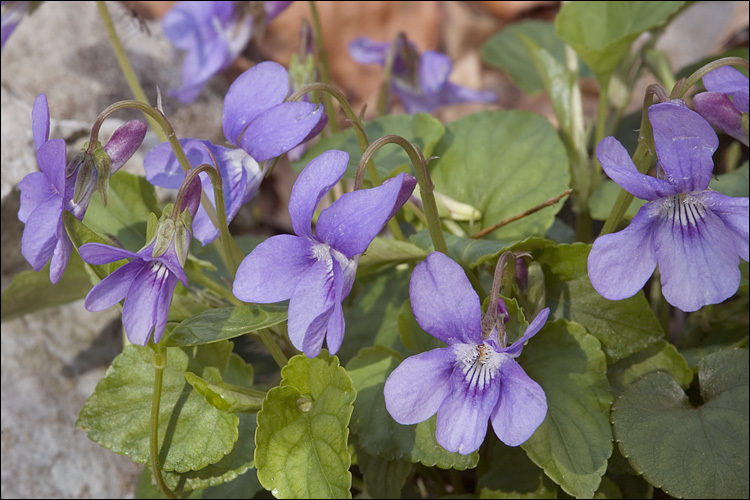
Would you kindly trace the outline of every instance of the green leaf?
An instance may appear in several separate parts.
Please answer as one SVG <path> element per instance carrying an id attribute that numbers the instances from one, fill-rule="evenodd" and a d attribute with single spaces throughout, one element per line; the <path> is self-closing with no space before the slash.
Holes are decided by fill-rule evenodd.
<path id="1" fill-rule="evenodd" d="M 317 358 L 310 359 L 301 354 L 293 357 L 283 369 L 281 385 L 270 390 L 258 415 L 255 458 L 259 481 L 278 498 L 351 498 L 351 474 L 349 470 L 351 462 L 347 442 L 349 432 L 348 427 L 356 394 L 350 378 L 336 357 L 324 350 Z"/>
<path id="2" fill-rule="evenodd" d="M 386 379 L 401 361 L 400 356 L 394 351 L 382 346 L 361 349 L 359 354 L 346 365 L 358 395 L 351 421 L 352 432 L 357 435 L 359 445 L 368 453 L 390 460 L 404 460 L 415 463 L 419 462 L 429 467 L 436 465 L 441 468 L 453 468 L 461 470 L 475 467 L 478 462 L 478 452 L 465 455 L 448 452 L 437 443 L 435 435 L 436 431 L 436 416 L 422 423 L 407 426 L 399 424 L 388 414 L 385 404 L 383 389 Z"/>
<path id="3" fill-rule="evenodd" d="M 186 346 L 207 344 L 236 337 L 284 322 L 287 318 L 287 307 L 270 304 L 251 304 L 247 305 L 210 309 L 197 314 L 181 322 L 164 341 L 165 346 Z"/>
<path id="4" fill-rule="evenodd" d="M 532 462 L 520 447 L 511 447 L 495 444 L 492 449 L 492 454 L 488 469 L 479 479 L 477 486 L 479 493 L 479 498 L 518 499 L 527 499 L 542 498 L 553 499 L 558 497 L 558 487 L 545 475 L 543 471 Z"/>
<path id="5" fill-rule="evenodd" d="M 162 469 L 166 471 L 183 472 L 201 469 L 220 460 L 231 451 L 238 436 L 238 415 L 221 411 L 211 405 L 185 381 L 185 371 L 191 371 L 214 383 L 221 382 L 221 374 L 226 368 L 232 348 L 232 342 L 224 342 L 198 348 L 166 348 L 167 364 L 164 374 L 159 416 L 159 447 L 162 452 Z M 148 464 L 150 460 L 149 433 L 154 380 L 153 349 L 129 344 L 117 357 L 82 409 L 76 425 L 78 429 L 86 431 L 90 439 L 113 452 L 126 455 L 137 463 Z"/>
<path id="6" fill-rule="evenodd" d="M 102 205 L 99 196 L 93 196 L 83 221 L 89 228 L 104 237 L 113 236 L 126 249 L 136 252 L 146 245 L 146 238 L 147 223 L 150 213 L 161 214 L 154 187 L 144 177 L 128 173 L 120 170 L 110 178 L 107 208 Z"/>
<path id="7" fill-rule="evenodd" d="M 565 148 L 551 124 L 540 115 L 523 111 L 484 111 L 466 116 L 449 124 L 445 134 L 436 147 L 433 154 L 439 157 L 431 168 L 431 175 L 437 190 L 458 201 L 472 205 L 484 215 L 481 221 L 460 224 L 467 234 L 471 234 L 535 206 L 565 191 L 569 186 L 568 158 Z M 511 242 L 532 235 L 543 235 L 550 227 L 562 203 L 539 211 L 492 232 L 487 238 Z"/>
<path id="8" fill-rule="evenodd" d="M 555 30 L 558 37 L 573 47 L 580 56 L 599 78 L 606 78 L 627 54 L 631 45 L 641 33 L 662 26 L 687 3 L 680 1 L 665 1 L 661 2 L 641 1 L 622 2 L 612 1 L 598 2 L 571 2 L 563 4 L 555 20 Z"/>
<path id="9" fill-rule="evenodd" d="M 603 180 L 595 189 L 589 201 L 589 207 L 593 218 L 599 220 L 606 220 L 608 217 L 621 190 L 620 186 L 611 180 Z M 633 218 L 637 213 L 640 208 L 648 202 L 634 197 L 624 216 L 627 221 Z"/>
<path id="10" fill-rule="evenodd" d="M 264 393 L 256 394 L 255 392 L 242 387 L 224 383 L 213 384 L 198 376 L 191 372 L 187 372 L 185 375 L 187 381 L 201 394 L 202 394 L 211 405 L 223 411 L 237 413 L 241 412 L 246 413 L 255 413 L 260 409 Z"/>
<path id="11" fill-rule="evenodd" d="M 410 271 L 393 269 L 383 273 L 356 280 L 353 289 L 345 303 L 344 308 L 347 341 L 343 343 L 338 353 L 339 358 L 345 363 L 357 354 L 361 347 L 373 345 L 383 345 L 398 350 L 403 348 L 399 340 L 398 320 L 402 305 L 409 297 L 409 289 Z"/>
<path id="12" fill-rule="evenodd" d="M 529 53 L 521 42 L 518 35 L 523 35 L 535 41 L 539 47 L 546 50 L 559 65 L 566 66 L 564 44 L 555 34 L 554 25 L 549 22 L 530 20 L 523 20 L 509 25 L 486 41 L 481 47 L 481 56 L 486 63 L 504 70 L 516 85 L 528 94 L 535 94 L 541 92 L 544 88 L 543 82 L 533 65 L 529 63 Z M 581 72 L 583 76 L 591 76 L 591 71 L 584 67 Z"/>
<path id="13" fill-rule="evenodd" d="M 448 251 L 448 255 L 455 261 L 465 267 L 472 267 L 486 260 L 488 255 L 498 255 L 515 240 L 504 240 L 500 241 L 487 239 L 476 239 L 460 237 L 449 234 L 444 234 L 445 240 Z M 413 243 L 429 252 L 435 250 L 428 230 L 425 229 L 411 236 L 410 239 Z"/>
<path id="14" fill-rule="evenodd" d="M 586 332 L 582 326 L 571 322 L 557 320 L 548 323 L 525 347 L 519 361 L 528 375 L 542 386 L 547 396 L 548 412 L 546 419 L 528 441 L 521 445 L 531 460 L 544 469 L 545 473 L 569 494 L 581 498 L 593 497 L 607 468 L 607 461 L 612 452 L 612 433 L 609 421 L 609 410 L 612 400 L 606 375 L 606 360 L 597 339 Z"/>
<path id="15" fill-rule="evenodd" d="M 551 308 L 551 318 L 564 318 L 581 324 L 602 343 L 603 348 L 611 362 L 624 358 L 647 347 L 664 338 L 664 334 L 660 324 L 642 293 L 638 292 L 634 297 L 619 301 L 610 301 L 600 296 L 591 285 L 587 273 L 587 260 L 591 246 L 582 244 L 548 246 L 533 253 L 536 259 L 542 266 L 545 275 L 547 290 L 547 305 Z"/>
<path id="16" fill-rule="evenodd" d="M 386 115 L 365 123 L 365 130 L 371 142 L 389 134 L 401 135 L 411 143 L 417 143 L 426 159 L 432 156 L 434 147 L 444 134 L 445 129 L 441 122 L 430 115 L 422 113 L 418 113 L 414 115 Z M 348 152 L 350 156 L 345 178 L 353 178 L 362 153 L 353 128 L 349 128 L 344 131 L 332 135 L 319 141 L 311 147 L 301 159 L 292 163 L 292 168 L 297 171 L 301 171 L 311 160 L 326 151 L 332 149 L 342 150 Z M 404 165 L 412 165 L 404 149 L 396 145 L 389 145 L 378 150 L 373 158 L 380 177 L 388 177 L 394 170 Z"/>
<path id="17" fill-rule="evenodd" d="M 720 175 L 712 179 L 708 188 L 729 196 L 736 197 L 748 197 L 750 194 L 750 189 L 749 185 L 750 179 L 750 164 L 746 161 L 741 167 L 734 171 Z"/>
<path id="18" fill-rule="evenodd" d="M 728 349 L 711 354 L 702 361 L 699 370 L 701 394 L 704 402 L 700 407 L 694 407 L 679 385 L 668 373 L 657 372 L 646 375 L 628 387 L 613 406 L 612 420 L 620 449 L 637 472 L 642 473 L 649 482 L 673 496 L 691 498 L 747 498 L 749 494 L 748 481 L 750 457 L 748 445 L 748 428 L 750 421 L 748 414 L 748 353 L 746 349 Z"/>
<path id="19" fill-rule="evenodd" d="M 693 372 L 686 361 L 672 344 L 661 340 L 645 349 L 619 361 L 609 366 L 608 377 L 615 395 L 619 395 L 626 387 L 643 375 L 656 371 L 665 371 L 674 377 L 682 388 L 687 389 L 693 378 Z"/>
<path id="20" fill-rule="evenodd" d="M 241 414 L 239 418 L 239 437 L 233 449 L 219 461 L 196 471 L 191 471 L 180 474 L 173 472 L 164 472 L 163 476 L 166 484 L 173 491 L 179 486 L 185 490 L 194 490 L 218 485 L 235 480 L 241 475 L 255 476 L 255 471 L 250 471 L 253 467 L 253 458 L 255 447 L 254 435 L 256 430 L 256 414 Z"/>
<path id="21" fill-rule="evenodd" d="M 365 252 L 360 258 L 357 270 L 358 277 L 376 273 L 401 263 L 414 263 L 422 260 L 427 256 L 427 252 L 421 248 L 411 243 L 404 241 L 393 240 L 376 237 L 370 244 Z"/>
<path id="22" fill-rule="evenodd" d="M 13 277 L 11 284 L 1 293 L 0 321 L 9 321 L 46 308 L 65 304 L 85 297 L 91 287 L 91 280 L 80 257 L 74 252 L 71 256 L 67 269 L 57 284 L 51 284 L 49 274 L 49 262 L 38 272 L 31 270 L 22 272 Z"/>
<path id="23" fill-rule="evenodd" d="M 372 455 L 368 453 L 360 447 L 355 447 L 357 455 L 357 463 L 363 475 L 368 494 L 370 498 L 394 499 L 401 498 L 401 491 L 407 479 L 410 475 L 413 469 L 413 464 L 400 460 L 387 460 L 376 455 Z"/>

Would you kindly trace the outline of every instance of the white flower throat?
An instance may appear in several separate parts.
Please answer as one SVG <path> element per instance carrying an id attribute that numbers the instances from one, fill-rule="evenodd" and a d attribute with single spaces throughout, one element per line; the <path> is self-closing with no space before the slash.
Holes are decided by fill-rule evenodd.
<path id="1" fill-rule="evenodd" d="M 698 222 L 704 218 L 706 210 L 702 202 L 697 198 L 688 194 L 681 193 L 673 196 L 666 199 L 664 205 L 663 214 L 673 221 L 678 222 L 683 227 L 691 226 L 696 227 Z"/>
<path id="2" fill-rule="evenodd" d="M 477 390 L 481 391 L 488 386 L 497 373 L 502 359 L 501 355 L 495 351 L 493 347 L 486 342 L 478 345 L 474 344 L 458 344 L 454 345 L 456 356 L 457 364 L 456 368 L 461 370 L 468 385 L 469 390 L 475 391 Z"/>

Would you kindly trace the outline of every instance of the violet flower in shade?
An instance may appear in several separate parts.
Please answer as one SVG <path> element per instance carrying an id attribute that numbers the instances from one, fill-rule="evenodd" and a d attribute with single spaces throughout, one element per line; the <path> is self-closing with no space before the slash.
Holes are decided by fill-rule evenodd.
<path id="1" fill-rule="evenodd" d="M 452 69 L 452 62 L 447 55 L 434 51 L 426 51 L 420 55 L 414 45 L 402 38 L 397 44 L 397 53 L 393 61 L 392 72 L 391 90 L 397 96 L 407 113 L 412 114 L 420 112 L 429 113 L 442 106 L 472 102 L 497 102 L 496 93 L 488 90 L 478 91 L 452 83 L 448 79 Z M 375 42 L 363 36 L 349 43 L 348 48 L 351 57 L 360 64 L 378 64 L 385 67 L 392 44 L 388 42 Z"/>
<path id="2" fill-rule="evenodd" d="M 230 87 L 224 101 L 223 126 L 225 136 L 230 143 L 241 148 L 235 149 L 215 145 L 210 142 L 197 139 L 181 139 L 180 143 L 183 147 L 190 163 L 194 167 L 203 163 L 214 164 L 209 151 L 216 159 L 223 181 L 228 222 L 232 220 L 242 206 L 250 200 L 258 189 L 265 173 L 258 163 L 283 154 L 317 134 L 324 128 L 327 121 L 322 105 L 305 102 L 285 102 L 289 89 L 289 75 L 284 67 L 274 62 L 263 62 L 244 72 Z M 169 143 L 162 143 L 148 154 L 143 162 L 147 179 L 154 185 L 174 189 L 180 187 L 185 175 L 175 156 Z M 198 212 L 193 223 L 195 237 L 205 245 L 215 240 L 219 232 L 202 206 Z M 213 203 L 213 189 L 207 175 L 200 174 L 206 194 Z"/>
<path id="3" fill-rule="evenodd" d="M 0 50 L 2 50 L 7 40 L 15 30 L 22 20 L 28 11 L 31 2 L 27 1 L 1 1 L 1 8 L 2 10 L 0 18 Z"/>
<path id="4" fill-rule="evenodd" d="M 165 34 L 176 47 L 186 51 L 182 69 L 182 86 L 171 93 L 186 105 L 195 101 L 206 83 L 217 73 L 227 68 L 239 55 L 249 41 L 253 33 L 255 24 L 263 17 L 262 23 L 270 21 L 292 2 L 245 2 L 246 8 L 238 8 L 241 2 L 227 1 L 184 1 L 178 3 L 164 15 L 163 24 Z M 260 10 L 255 16 L 253 9 Z"/>
<path id="5" fill-rule="evenodd" d="M 509 446 L 517 446 L 528 440 L 545 418 L 547 411 L 546 395 L 540 385 L 530 378 L 515 360 L 521 353 L 525 343 L 541 329 L 550 313 L 548 307 L 541 311 L 530 324 L 520 339 L 507 347 L 495 327 L 486 339 L 482 335 L 482 313 L 479 298 L 460 266 L 442 253 L 433 252 L 413 270 L 410 286 L 410 297 L 415 318 L 423 329 L 450 346 L 432 350 L 407 358 L 387 378 L 384 389 L 386 409 L 399 424 L 410 425 L 425 421 L 437 412 L 436 441 L 448 451 L 469 454 L 478 449 L 484 440 L 489 420 L 498 438 Z M 499 303 L 501 311 L 505 304 Z"/>
<path id="6" fill-rule="evenodd" d="M 703 82 L 707 92 L 697 94 L 693 100 L 694 109 L 699 113 L 711 124 L 747 146 L 748 142 L 747 131 L 742 128 L 742 116 L 749 114 L 749 90 L 750 86 L 748 78 L 736 69 L 727 66 L 723 66 L 703 76 Z"/>
<path id="7" fill-rule="evenodd" d="M 36 98 L 32 113 L 33 139 L 37 154 L 37 162 L 41 171 L 28 174 L 19 184 L 21 195 L 18 217 L 25 225 L 22 241 L 22 254 L 35 271 L 39 271 L 50 259 L 50 282 L 57 283 L 66 269 L 72 249 L 72 243 L 63 224 L 63 211 L 70 211 L 77 219 L 82 221 L 92 195 L 97 186 L 98 172 L 95 168 L 78 202 L 73 201 L 81 164 L 67 164 L 65 143 L 63 139 L 49 139 L 50 117 L 46 94 L 41 94 Z M 147 128 L 143 122 L 133 120 L 118 128 L 103 149 L 111 158 L 110 172 L 114 173 L 128 160 L 141 144 Z"/>
<path id="8" fill-rule="evenodd" d="M 101 265 L 132 257 L 130 262 L 121 266 L 93 287 L 86 297 L 84 304 L 87 310 L 92 312 L 104 310 L 124 299 L 122 314 L 123 327 L 129 341 L 134 344 L 145 346 L 153 333 L 154 342 L 158 343 L 163 336 L 172 297 L 178 280 L 187 287 L 187 278 L 183 268 L 192 236 L 189 225 L 182 231 L 174 231 L 165 252 L 154 257 L 154 250 L 158 243 L 160 232 L 157 227 L 156 236 L 146 246 L 137 253 L 124 249 L 96 243 L 88 243 L 81 246 L 79 250 L 81 257 L 87 262 L 94 265 Z M 183 211 L 188 211 L 193 217 L 200 202 L 200 184 L 195 180 L 183 204 Z M 175 241 L 182 234 L 183 242 Z"/>
<path id="9" fill-rule="evenodd" d="M 351 291 L 359 258 L 386 223 L 406 202 L 417 181 L 412 176 L 402 173 L 374 188 L 346 193 L 319 214 L 315 233 L 311 228 L 313 213 L 320 200 L 344 176 L 349 156 L 344 151 L 330 150 L 312 160 L 301 173 L 293 188 L 289 203 L 289 210 L 295 235 L 276 235 L 262 242 L 243 260 L 238 269 L 233 288 L 234 295 L 245 302 L 268 303 L 290 300 L 288 312 L 288 334 L 293 345 L 311 358 L 319 355 L 325 338 L 331 353 L 337 353 L 343 339 L 345 325 L 341 302 Z"/>
<path id="10" fill-rule="evenodd" d="M 599 237 L 594 243 L 588 258 L 588 274 L 593 287 L 604 297 L 611 300 L 621 300 L 632 296 L 642 288 L 658 264 L 661 278 L 662 292 L 667 302 L 685 311 L 694 311 L 705 305 L 722 302 L 737 291 L 741 275 L 738 265 L 741 259 L 748 260 L 748 198 L 730 197 L 708 190 L 713 168 L 712 156 L 718 145 L 718 138 L 709 123 L 678 99 L 650 106 L 648 112 L 653 131 L 659 170 L 658 178 L 639 173 L 623 146 L 613 137 L 604 138 L 597 147 L 597 157 L 608 176 L 633 195 L 649 202 L 641 208 L 625 230 Z"/>

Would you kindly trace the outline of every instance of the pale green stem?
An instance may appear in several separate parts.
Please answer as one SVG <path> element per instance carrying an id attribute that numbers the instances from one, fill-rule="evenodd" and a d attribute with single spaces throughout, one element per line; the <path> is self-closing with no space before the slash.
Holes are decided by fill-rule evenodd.
<path id="1" fill-rule="evenodd" d="M 419 185 L 422 202 L 430 233 L 435 250 L 447 255 L 448 251 L 444 238 L 434 195 L 434 186 L 431 181 L 425 160 L 419 148 L 412 144 L 402 137 L 397 135 L 386 135 L 372 143 L 363 154 L 358 166 L 355 178 L 355 189 L 362 189 L 364 177 L 364 168 L 371 160 L 376 151 L 387 144 L 396 144 L 403 148 L 409 157 L 414 167 Z"/>
<path id="2" fill-rule="evenodd" d="M 324 42 L 322 27 L 316 4 L 313 0 L 309 2 L 314 31 L 314 36 L 318 58 L 321 82 L 331 85 L 330 67 Z M 329 125 L 331 132 L 336 133 L 339 129 L 338 122 L 330 95 L 324 94 L 322 97 L 324 107 L 329 119 Z"/>
<path id="3" fill-rule="evenodd" d="M 268 350 L 275 361 L 280 368 L 284 368 L 288 363 L 288 359 L 274 339 L 268 329 L 262 329 L 257 332 L 263 344 Z"/>
<path id="4" fill-rule="evenodd" d="M 177 497 L 166 485 L 162 476 L 161 466 L 159 460 L 159 450 L 158 435 L 160 404 L 164 371 L 167 365 L 167 352 L 159 343 L 153 346 L 154 352 L 153 364 L 155 372 L 154 386 L 150 422 L 150 454 L 151 464 L 154 480 L 160 490 L 167 498 L 176 499 Z"/>
<path id="5" fill-rule="evenodd" d="M 150 106 L 147 98 L 131 65 L 117 34 L 112 18 L 104 1 L 97 1 L 97 6 L 115 54 L 117 60 L 123 74 L 136 100 L 142 103 Z M 152 128 L 161 142 L 165 142 L 167 138 L 162 130 L 151 115 L 146 114 L 146 118 Z"/>

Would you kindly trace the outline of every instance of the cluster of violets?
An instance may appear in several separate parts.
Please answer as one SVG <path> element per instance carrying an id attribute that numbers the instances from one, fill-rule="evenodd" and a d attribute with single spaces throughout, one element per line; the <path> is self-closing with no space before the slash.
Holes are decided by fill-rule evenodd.
<path id="1" fill-rule="evenodd" d="M 631 194 L 648 201 L 625 230 L 596 239 L 588 260 L 590 282 L 602 296 L 615 301 L 630 297 L 642 288 L 658 264 L 665 299 L 685 312 L 723 301 L 735 293 L 740 281 L 739 259 L 748 260 L 748 198 L 731 198 L 707 189 L 713 172 L 712 156 L 718 145 L 717 128 L 747 144 L 742 118 L 748 114 L 748 79 L 732 68 L 719 68 L 704 77 L 706 92 L 694 97 L 695 112 L 679 99 L 655 104 L 648 109 L 658 161 L 656 177 L 640 174 L 622 145 L 611 136 L 601 141 L 595 152 L 606 173 Z M 504 325 L 510 315 L 502 301 L 483 318 L 480 300 L 460 266 L 443 253 L 433 252 L 413 270 L 409 292 L 414 316 L 423 330 L 449 345 L 407 358 L 388 378 L 384 391 L 387 410 L 399 424 L 416 424 L 437 414 L 437 441 L 448 451 L 468 454 L 480 448 L 490 421 L 497 437 L 511 447 L 525 442 L 546 418 L 547 403 L 544 391 L 516 361 L 526 342 L 543 328 L 550 309 L 540 311 L 518 341 L 508 346 Z M 275 235 L 261 243 L 239 264 L 232 293 L 244 302 L 269 303 L 288 301 L 288 331 L 291 344 L 311 358 L 319 355 L 325 342 L 334 355 L 344 341 L 345 325 L 342 303 L 352 290 L 360 256 L 412 194 L 417 180 L 403 172 L 373 188 L 345 193 L 313 219 L 319 202 L 343 177 L 349 161 L 348 153 L 331 149 L 312 160 L 299 175 L 288 203 L 294 234 Z M 193 235 L 205 246 L 220 235 L 206 210 L 216 203 L 208 176 L 201 174 L 189 184 L 169 143 L 156 146 L 143 161 L 147 179 L 155 185 L 180 190 L 178 216 L 164 215 L 154 237 L 137 252 L 93 242 L 79 248 L 83 260 L 95 266 L 131 258 L 92 288 L 84 304 L 89 311 L 100 311 L 123 301 L 123 325 L 129 341 L 142 346 L 162 339 L 176 282 L 187 285 L 184 265 Z M 231 85 L 224 100 L 223 129 L 229 148 L 193 137 L 179 140 L 191 166 L 214 165 L 222 178 L 228 222 L 253 197 L 266 173 L 266 162 L 295 149 L 319 133 L 328 121 L 321 105 L 303 101 L 289 102 L 290 80 L 285 67 L 265 61 L 245 72 Z M 50 261 L 50 280 L 55 284 L 63 274 L 73 247 L 65 227 L 63 211 L 82 221 L 93 192 L 131 157 L 143 140 L 147 126 L 136 119 L 121 126 L 104 146 L 85 150 L 68 163 L 63 139 L 49 139 L 50 117 L 46 97 L 42 93 L 32 108 L 33 136 L 39 169 L 22 180 L 19 218 L 25 225 L 21 252 L 37 272 Z M 164 18 L 165 33 L 185 54 L 182 86 L 173 94 L 185 103 L 194 100 L 210 77 L 233 62 L 256 28 L 278 14 L 290 2 L 257 2 L 256 9 L 241 10 L 232 2 L 181 2 Z M 392 64 L 392 91 L 408 112 L 429 111 L 450 103 L 495 101 L 494 93 L 467 89 L 448 82 L 451 60 L 437 52 L 418 53 L 402 36 L 394 43 L 378 43 L 362 38 L 350 43 L 350 54 L 360 63 Z M 7 36 L 4 15 L 3 44 Z"/>

